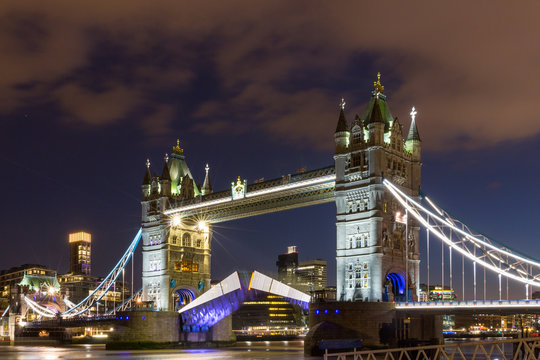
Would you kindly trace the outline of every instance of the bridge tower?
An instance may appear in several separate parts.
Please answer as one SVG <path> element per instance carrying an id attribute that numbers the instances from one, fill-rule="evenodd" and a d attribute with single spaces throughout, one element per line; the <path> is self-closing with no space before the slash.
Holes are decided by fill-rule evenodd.
<path id="1" fill-rule="evenodd" d="M 210 287 L 210 242 L 211 234 L 210 225 L 203 220 L 195 217 L 184 217 L 180 214 L 173 217 L 165 216 L 164 211 L 173 204 L 180 201 L 194 201 L 203 194 L 196 185 L 186 162 L 178 140 L 169 159 L 166 154 L 161 176 L 151 174 L 149 160 L 142 185 L 142 243 L 143 266 L 142 273 L 143 301 L 153 301 L 156 309 L 163 310 L 175 310 L 179 305 L 188 303 Z M 206 195 L 212 192 L 208 177 L 208 165 L 203 190 Z"/>
<path id="2" fill-rule="evenodd" d="M 342 98 L 335 136 L 335 164 L 336 180 L 335 197 L 337 213 L 337 252 L 337 299 L 343 301 L 382 301 L 405 300 L 408 287 L 410 299 L 415 299 L 419 289 L 419 227 L 410 215 L 407 223 L 404 211 L 384 188 L 383 179 L 388 179 L 410 196 L 418 197 L 421 180 L 421 142 L 415 122 L 416 110 L 411 112 L 412 119 L 407 139 L 403 137 L 402 124 L 391 114 L 379 75 L 374 85 L 372 96 L 362 117 L 356 115 L 350 127 L 345 116 L 345 103 Z"/>

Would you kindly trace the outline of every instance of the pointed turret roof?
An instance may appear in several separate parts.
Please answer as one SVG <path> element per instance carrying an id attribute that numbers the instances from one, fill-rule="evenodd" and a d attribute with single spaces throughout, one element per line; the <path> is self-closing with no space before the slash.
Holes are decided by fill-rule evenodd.
<path id="1" fill-rule="evenodd" d="M 413 107 L 411 112 L 410 114 L 412 119 L 408 134 L 407 141 L 412 140 L 414 140 L 421 141 L 417 127 L 415 121 L 415 117 L 417 113 L 414 107 Z"/>
<path id="2" fill-rule="evenodd" d="M 340 112 L 336 129 L 335 133 L 342 132 L 348 132 L 349 130 L 347 124 L 347 123 L 344 112 L 345 102 L 343 98 L 342 99 L 340 105 Z"/>
<path id="3" fill-rule="evenodd" d="M 381 85 L 380 80 L 380 74 L 378 74 L 378 78 L 377 82 L 374 82 L 374 89 L 372 92 L 372 96 L 361 118 L 364 126 L 367 127 L 369 123 L 378 122 L 383 122 L 385 125 L 384 131 L 386 132 L 390 130 L 390 126 L 393 122 L 394 119 L 386 101 L 387 97 L 384 94 L 384 86 Z M 377 115 L 377 119 L 371 119 L 375 113 Z"/>
<path id="4" fill-rule="evenodd" d="M 401 132 L 402 125 L 401 124 L 399 121 L 398 117 L 395 117 L 392 125 L 392 129 L 393 131 L 397 131 L 399 130 Z"/>
<path id="5" fill-rule="evenodd" d="M 371 123 L 384 123 L 383 117 L 381 111 L 379 104 L 379 101 L 376 97 L 372 109 L 371 114 L 368 120 L 368 124 Z"/>
<path id="6" fill-rule="evenodd" d="M 183 179 L 186 175 L 193 181 L 194 185 L 194 195 L 197 196 L 200 194 L 199 188 L 197 187 L 185 160 L 184 151 L 180 148 L 179 144 L 180 144 L 178 139 L 176 147 L 173 147 L 173 152 L 171 153 L 171 157 L 168 163 L 168 167 L 171 183 L 172 189 L 176 189 L 181 184 Z"/>
<path id="7" fill-rule="evenodd" d="M 351 125 L 351 129 L 355 127 L 357 125 L 361 127 L 362 127 L 362 123 L 359 115 L 357 114 L 356 114 L 353 121 Z"/>
<path id="8" fill-rule="evenodd" d="M 142 185 L 150 185 L 151 183 L 151 174 L 149 169 L 150 165 L 150 163 L 149 159 L 147 159 L 146 164 L 146 170 Z"/>
<path id="9" fill-rule="evenodd" d="M 212 189 L 211 184 L 209 178 L 209 169 L 210 169 L 208 164 L 206 164 L 205 169 L 206 173 L 202 188 L 202 194 L 204 195 L 208 194 L 212 192 Z"/>
<path id="10" fill-rule="evenodd" d="M 162 171 L 161 180 L 164 180 L 171 181 L 170 173 L 168 167 L 168 156 L 169 155 L 165 154 L 165 158 L 163 170 Z"/>
<path id="11" fill-rule="evenodd" d="M 411 124 L 408 135 L 407 140 L 416 140 L 421 141 L 417 127 L 415 121 L 412 121 Z"/>

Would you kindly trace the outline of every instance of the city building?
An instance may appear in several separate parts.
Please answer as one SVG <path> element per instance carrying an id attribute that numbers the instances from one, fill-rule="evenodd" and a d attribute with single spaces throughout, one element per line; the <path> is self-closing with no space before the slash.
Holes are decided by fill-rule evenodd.
<path id="1" fill-rule="evenodd" d="M 294 287 L 296 284 L 296 272 L 298 265 L 298 253 L 295 246 L 288 246 L 287 253 L 278 255 L 278 260 L 276 263 L 278 270 L 278 281 Z"/>
<path id="2" fill-rule="evenodd" d="M 90 233 L 82 231 L 68 234 L 68 238 L 70 257 L 70 273 L 58 275 L 58 279 L 61 286 L 61 293 L 63 297 L 76 304 L 84 299 L 97 288 L 104 278 L 91 275 L 91 246 L 92 238 Z M 102 298 L 103 306 L 103 310 L 110 308 L 121 303 L 123 299 L 128 299 L 131 295 L 131 288 L 127 282 L 116 281 L 112 289 Z"/>
<path id="3" fill-rule="evenodd" d="M 315 302 L 321 302 L 336 301 L 336 287 L 334 286 L 328 286 L 323 289 L 319 290 L 315 290 L 312 294 L 312 301 Z"/>
<path id="4" fill-rule="evenodd" d="M 337 241 L 336 245 L 337 279 L 337 298 L 341 301 L 386 301 L 410 299 L 416 300 L 419 286 L 419 224 L 412 219 L 406 219 L 403 207 L 385 188 L 383 180 L 387 179 L 413 198 L 418 197 L 421 180 L 421 140 L 415 122 L 416 110 L 411 111 L 411 121 L 407 138 L 403 137 L 403 128 L 398 118 L 392 116 L 379 74 L 366 109 L 361 116 L 356 115 L 350 125 L 345 118 L 345 103 L 342 99 L 335 135 L 335 167 L 336 179 L 335 198 L 337 213 Z"/>
<path id="5" fill-rule="evenodd" d="M 232 328 L 238 339 L 277 338 L 285 336 L 296 336 L 300 335 L 306 331 L 306 318 L 304 313 L 300 307 L 292 304 L 286 299 L 280 296 L 267 294 L 261 294 L 256 299 L 244 302 L 242 306 L 232 315 Z"/>
<path id="6" fill-rule="evenodd" d="M 439 285 L 429 285 L 429 292 L 426 284 L 421 284 L 420 286 L 418 300 L 421 301 L 452 301 L 457 300 L 457 295 L 453 289 L 448 286 L 443 287 Z"/>
<path id="7" fill-rule="evenodd" d="M 278 260 L 276 264 L 278 268 L 278 281 L 282 282 L 303 292 L 308 293 L 315 291 L 324 289 L 326 286 L 327 276 L 326 265 L 326 261 L 320 259 L 303 261 L 299 262 L 298 258 L 299 254 L 296 246 L 288 246 L 287 253 L 278 255 Z"/>
<path id="8" fill-rule="evenodd" d="M 69 234 L 70 256 L 70 272 L 74 274 L 78 274 L 91 275 L 91 234 L 83 231 L 78 232 Z"/>
<path id="9" fill-rule="evenodd" d="M 320 290 L 324 289 L 326 287 L 327 277 L 327 263 L 325 260 L 317 259 L 315 260 L 311 260 L 303 261 L 299 262 L 298 266 L 296 270 L 296 288 L 301 291 L 309 293 Z"/>
<path id="10" fill-rule="evenodd" d="M 28 295 L 36 296 L 40 297 L 42 295 L 46 297 L 50 295 L 54 297 L 60 288 L 56 271 L 48 268 L 46 266 L 37 264 L 25 264 L 20 266 L 0 271 L 0 309 L 5 309 L 10 305 L 10 311 L 14 313 L 21 313 L 22 306 L 24 308 L 23 296 Z M 32 320 L 32 314 L 28 314 L 30 317 Z M 57 302 L 55 297 L 54 302 Z"/>

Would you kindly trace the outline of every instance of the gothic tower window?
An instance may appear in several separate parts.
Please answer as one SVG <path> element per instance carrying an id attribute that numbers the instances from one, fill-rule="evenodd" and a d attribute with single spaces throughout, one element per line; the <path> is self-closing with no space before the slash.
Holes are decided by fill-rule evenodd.
<path id="1" fill-rule="evenodd" d="M 191 238 L 189 233 L 184 233 L 184 235 L 182 237 L 182 246 L 185 247 L 190 247 L 191 245 Z"/>
<path id="2" fill-rule="evenodd" d="M 350 262 L 348 266 L 347 277 L 347 288 L 352 289 L 354 286 L 355 281 L 354 276 L 353 264 L 351 263 Z"/>
<path id="3" fill-rule="evenodd" d="M 362 136 L 361 132 L 357 132 L 359 133 L 353 133 L 352 140 L 352 144 L 360 144 L 362 141 Z"/>
<path id="4" fill-rule="evenodd" d="M 352 158 L 351 165 L 352 167 L 356 167 L 361 166 L 361 155 L 353 155 Z"/>

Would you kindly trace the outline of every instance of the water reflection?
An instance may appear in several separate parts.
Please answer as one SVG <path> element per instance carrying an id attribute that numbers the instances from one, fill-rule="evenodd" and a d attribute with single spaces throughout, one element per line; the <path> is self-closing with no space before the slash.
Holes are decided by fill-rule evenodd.
<path id="1" fill-rule="evenodd" d="M 239 342 L 234 348 L 208 349 L 159 350 L 116 351 L 106 350 L 104 345 L 80 345 L 64 347 L 20 346 L 0 346 L 0 359 L 16 359 L 21 360 L 40 359 L 100 359 L 104 358 L 111 360 L 128 358 L 141 360 L 160 359 L 199 359 L 203 360 L 222 359 L 232 359 L 236 360 L 249 359 L 271 359 L 296 360 L 304 359 L 303 350 L 303 341 L 253 341 L 249 342 Z"/>

